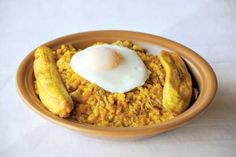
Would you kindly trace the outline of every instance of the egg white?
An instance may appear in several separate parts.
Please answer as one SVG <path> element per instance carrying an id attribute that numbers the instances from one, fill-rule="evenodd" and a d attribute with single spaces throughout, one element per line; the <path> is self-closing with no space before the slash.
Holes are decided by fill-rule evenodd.
<path id="1" fill-rule="evenodd" d="M 150 71 L 148 71 L 143 62 L 137 54 L 132 50 L 128 48 L 122 46 L 118 46 L 114 45 L 105 44 L 103 45 L 95 45 L 87 48 L 73 55 L 70 64 L 73 70 L 81 76 L 87 80 L 96 84 L 102 88 L 110 92 L 115 93 L 124 93 L 144 84 L 148 77 L 149 77 Z M 91 52 L 92 48 L 95 51 L 97 47 L 102 47 L 109 48 L 113 49 L 122 56 L 122 62 L 116 67 L 112 69 L 101 71 L 93 71 L 88 69 L 90 63 L 91 64 L 95 64 L 90 61 L 86 55 Z"/>

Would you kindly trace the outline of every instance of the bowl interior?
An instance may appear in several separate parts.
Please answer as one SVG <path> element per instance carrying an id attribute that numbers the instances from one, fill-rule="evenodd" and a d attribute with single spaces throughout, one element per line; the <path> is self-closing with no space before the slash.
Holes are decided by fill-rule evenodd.
<path id="1" fill-rule="evenodd" d="M 208 106 L 214 97 L 217 86 L 216 78 L 212 69 L 206 61 L 190 49 L 177 43 L 161 37 L 142 33 L 126 31 L 95 31 L 91 32 L 87 32 L 70 35 L 53 40 L 42 45 L 48 46 L 53 49 L 55 49 L 62 44 L 72 44 L 74 47 L 82 49 L 87 47 L 99 41 L 110 43 L 119 40 L 129 40 L 136 44 L 145 48 L 149 53 L 158 54 L 163 49 L 178 52 L 185 61 L 197 83 L 200 92 L 198 99 L 193 103 L 191 107 L 174 119 L 159 124 L 133 128 L 107 128 L 78 123 L 68 119 L 63 119 L 54 115 L 46 109 L 36 95 L 34 88 L 34 82 L 33 67 L 34 55 L 33 57 L 34 49 L 21 63 L 17 72 L 17 88 L 21 97 L 30 108 L 49 120 L 66 127 L 75 130 L 88 134 L 96 136 L 126 138 L 131 138 L 148 136 L 160 133 L 177 127 L 192 119 L 193 118 Z"/>

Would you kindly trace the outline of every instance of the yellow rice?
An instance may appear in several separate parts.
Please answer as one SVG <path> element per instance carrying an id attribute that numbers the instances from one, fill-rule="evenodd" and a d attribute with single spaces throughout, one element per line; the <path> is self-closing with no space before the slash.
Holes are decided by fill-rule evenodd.
<path id="1" fill-rule="evenodd" d="M 143 86 L 134 89 L 126 93 L 111 93 L 104 90 L 96 85 L 86 80 L 77 74 L 71 69 L 70 64 L 71 57 L 78 51 L 70 45 L 62 45 L 57 49 L 54 52 L 59 72 L 66 87 L 75 104 L 75 108 L 70 117 L 81 123 L 84 123 L 101 126 L 118 127 L 135 127 L 153 124 L 155 124 L 174 118 L 175 115 L 170 112 L 165 111 L 161 103 L 162 101 L 162 92 L 165 79 L 165 72 L 157 56 L 146 53 L 143 48 L 126 40 L 127 41 L 117 41 L 113 44 L 127 47 L 135 51 L 143 61 L 147 68 L 151 71 L 151 75 Z M 100 42 L 98 44 L 105 44 Z"/>

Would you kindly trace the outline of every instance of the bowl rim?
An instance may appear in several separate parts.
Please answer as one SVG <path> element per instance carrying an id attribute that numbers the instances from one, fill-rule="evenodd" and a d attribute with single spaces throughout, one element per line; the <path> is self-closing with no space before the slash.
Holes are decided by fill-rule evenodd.
<path id="1" fill-rule="evenodd" d="M 190 108 L 176 117 L 170 120 L 163 122 L 159 124 L 150 125 L 139 127 L 120 127 L 116 128 L 108 127 L 102 127 L 85 124 L 81 124 L 58 117 L 52 114 L 46 114 L 39 108 L 35 107 L 29 100 L 26 96 L 27 94 L 22 84 L 24 78 L 22 75 L 26 69 L 27 64 L 32 56 L 35 49 L 30 52 L 21 62 L 17 70 L 16 77 L 16 86 L 18 93 L 25 103 L 34 111 L 43 117 L 50 121 L 68 128 L 79 131 L 86 134 L 102 137 L 128 138 L 133 137 L 141 137 L 148 136 L 160 133 L 168 130 L 173 129 L 182 125 L 194 118 L 204 110 L 208 107 L 214 98 L 217 90 L 217 79 L 215 73 L 211 67 L 202 57 L 192 50 L 174 41 L 167 39 L 163 37 L 146 33 L 132 31 L 120 30 L 99 30 L 97 31 L 93 31 L 81 32 L 73 34 L 63 36 L 47 42 L 41 45 L 49 45 L 55 42 L 65 40 L 68 38 L 75 38 L 78 36 L 82 36 L 90 34 L 117 34 L 128 34 L 137 36 L 137 38 L 147 38 L 147 41 L 153 43 L 153 40 L 159 40 L 159 42 L 164 42 L 172 48 L 177 49 L 181 51 L 182 49 L 185 54 L 180 54 L 184 58 L 188 57 L 188 60 L 190 63 L 195 62 L 199 63 L 196 65 L 201 74 L 205 76 L 201 81 L 205 84 L 204 89 L 200 89 L 201 91 L 199 97 L 193 104 Z M 189 58 L 188 55 L 194 56 Z M 199 100 L 201 97 L 201 101 Z"/>

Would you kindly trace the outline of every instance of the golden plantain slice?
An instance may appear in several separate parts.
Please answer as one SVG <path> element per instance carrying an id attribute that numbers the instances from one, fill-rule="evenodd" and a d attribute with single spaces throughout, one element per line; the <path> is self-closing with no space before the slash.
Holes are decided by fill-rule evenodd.
<path id="1" fill-rule="evenodd" d="M 159 56 L 161 63 L 165 69 L 166 75 L 163 91 L 163 99 L 162 101 L 164 108 L 177 114 L 178 114 L 182 112 L 188 107 L 192 94 L 192 82 L 191 77 L 184 62 L 178 54 L 174 52 L 172 53 L 166 51 L 162 51 Z"/>
<path id="2" fill-rule="evenodd" d="M 56 64 L 53 57 L 53 53 L 51 49 L 47 47 L 39 47 L 35 52 L 34 57 L 35 55 L 34 68 L 34 73 L 36 80 L 36 87 L 40 98 L 43 103 L 48 109 L 50 111 L 55 114 L 60 116 L 61 117 L 67 117 L 73 108 L 73 102 L 71 98 L 67 92 L 66 89 L 63 84 L 59 74 L 57 70 Z"/>

